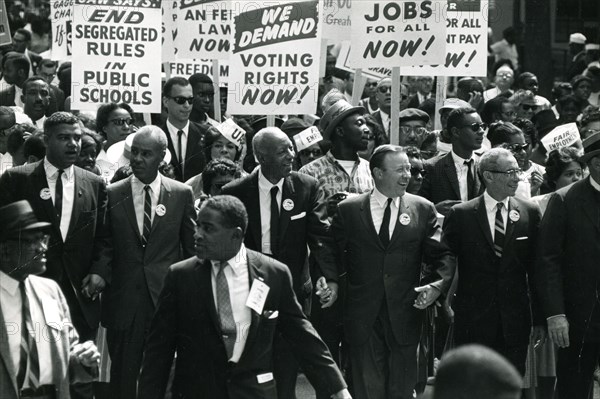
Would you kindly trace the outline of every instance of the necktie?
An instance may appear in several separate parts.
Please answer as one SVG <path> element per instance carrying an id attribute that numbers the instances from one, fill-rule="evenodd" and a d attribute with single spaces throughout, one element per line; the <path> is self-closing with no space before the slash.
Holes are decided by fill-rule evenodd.
<path id="1" fill-rule="evenodd" d="M 473 159 L 468 160 L 464 161 L 464 163 L 467 167 L 467 188 L 468 192 L 467 195 L 469 200 L 474 198 L 475 197 L 475 193 L 473 192 L 474 188 L 474 178 L 472 169 Z"/>
<path id="2" fill-rule="evenodd" d="M 273 256 L 277 256 L 278 245 L 279 225 L 279 208 L 277 200 L 278 186 L 273 186 L 270 191 L 271 197 L 271 207 L 270 230 L 270 243 L 271 253 Z"/>
<path id="3" fill-rule="evenodd" d="M 150 234 L 151 226 L 152 204 L 151 195 L 150 190 L 151 192 L 151 188 L 148 184 L 144 188 L 145 193 L 144 202 L 144 212 L 143 225 L 142 244 L 144 247 L 148 244 Z"/>
<path id="4" fill-rule="evenodd" d="M 495 220 L 495 225 L 494 230 L 495 228 L 494 241 L 494 249 L 496 256 L 500 258 L 502 257 L 504 240 L 505 237 L 504 232 L 504 223 L 502 215 L 502 209 L 504 205 L 502 202 L 497 203 L 497 208 Z"/>
<path id="5" fill-rule="evenodd" d="M 182 148 L 182 141 L 184 132 L 180 129 L 177 133 L 178 137 L 178 150 L 177 148 L 178 154 L 177 152 L 178 159 L 181 167 L 182 175 L 183 178 L 184 174 L 184 156 Z"/>
<path id="6" fill-rule="evenodd" d="M 34 331 L 28 298 L 25 289 L 25 281 L 19 283 L 19 287 L 22 301 L 22 331 L 20 351 L 21 355 L 17 377 L 17 385 L 21 388 L 26 387 L 36 389 L 39 385 L 39 359 L 35 340 L 29 332 Z"/>
<path id="7" fill-rule="evenodd" d="M 386 248 L 389 243 L 390 238 L 389 235 L 389 228 L 391 215 L 391 211 L 390 206 L 393 198 L 388 198 L 386 208 L 385 207 L 382 223 L 380 228 L 379 235 L 380 240 Z"/>
<path id="8" fill-rule="evenodd" d="M 62 216 L 62 208 L 63 190 L 62 175 L 64 174 L 64 170 L 60 169 L 58 171 L 58 176 L 56 181 L 55 192 L 55 200 L 54 204 L 58 220 L 60 221 Z"/>
<path id="9" fill-rule="evenodd" d="M 229 288 L 226 277 L 224 273 L 224 269 L 229 264 L 226 262 L 219 262 L 219 270 L 216 277 L 216 288 L 217 304 L 223 338 L 227 353 L 228 359 L 231 358 L 236 340 L 236 327 L 231 304 Z"/>

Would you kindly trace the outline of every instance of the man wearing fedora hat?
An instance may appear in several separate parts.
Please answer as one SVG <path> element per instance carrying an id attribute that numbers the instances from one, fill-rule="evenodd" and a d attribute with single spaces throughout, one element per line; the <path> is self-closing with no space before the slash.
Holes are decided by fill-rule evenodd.
<path id="1" fill-rule="evenodd" d="M 0 207 L 0 397 L 4 399 L 17 399 L 23 397 L 44 399 L 69 399 L 69 384 L 75 382 L 91 382 L 93 371 L 97 366 L 100 355 L 92 341 L 78 343 L 78 336 L 72 325 L 66 301 L 58 285 L 52 280 L 36 276 L 46 270 L 45 254 L 48 247 L 49 233 L 52 227 L 51 223 L 38 221 L 28 201 L 22 200 Z"/>
<path id="2" fill-rule="evenodd" d="M 544 314 L 547 318 L 549 336 L 559 346 L 557 369 L 558 394 L 561 398 L 580 399 L 587 399 L 593 388 L 593 373 L 600 361 L 600 271 L 598 259 L 600 259 L 600 134 L 594 134 L 583 141 L 585 154 L 579 159 L 587 164 L 590 176 L 555 192 L 549 202 L 540 227 L 539 245 L 535 273 L 538 293 Z"/>

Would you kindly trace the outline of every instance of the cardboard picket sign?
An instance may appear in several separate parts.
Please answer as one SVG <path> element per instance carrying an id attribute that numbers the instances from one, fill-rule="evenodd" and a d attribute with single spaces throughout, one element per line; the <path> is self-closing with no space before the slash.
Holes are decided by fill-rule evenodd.
<path id="1" fill-rule="evenodd" d="M 316 126 L 312 126 L 308 128 L 293 136 L 294 142 L 295 142 L 297 151 L 301 151 L 322 140 L 324 140 L 319 130 Z"/>
<path id="2" fill-rule="evenodd" d="M 73 22 L 73 59 L 77 60 L 72 66 L 72 110 L 96 110 L 99 104 L 112 102 L 129 104 L 135 112 L 143 112 L 157 113 L 161 111 L 161 63 L 160 59 L 162 35 L 161 22 L 161 0 L 148 0 L 133 6 L 121 4 L 122 0 L 75 0 Z"/>
<path id="3" fill-rule="evenodd" d="M 6 5 L 4 1 L 0 5 L 0 46 L 6 45 L 12 43 L 12 38 L 10 30 L 7 12 Z"/>
<path id="4" fill-rule="evenodd" d="M 570 146 L 577 142 L 580 138 L 580 134 L 576 123 L 570 123 L 562 125 L 555 128 L 549 133 L 541 139 L 542 144 L 548 153 L 549 152 L 561 148 Z"/>
<path id="5" fill-rule="evenodd" d="M 351 10 L 352 0 L 324 0 L 322 3 L 322 13 L 323 28 L 322 37 L 332 42 L 337 42 L 347 40 L 351 34 Z"/>
<path id="6" fill-rule="evenodd" d="M 51 1 L 50 4 L 51 9 L 52 39 L 51 47 L 52 57 L 53 60 L 66 61 L 70 61 L 72 58 L 72 37 L 73 15 L 73 1 Z"/>
<path id="7" fill-rule="evenodd" d="M 440 64 L 444 61 L 446 50 L 446 21 L 442 14 L 446 0 L 374 0 L 372 1 L 355 1 L 352 5 L 352 21 L 353 25 L 351 37 L 352 45 L 350 53 L 350 66 L 354 68 L 387 67 Z"/>
<path id="8" fill-rule="evenodd" d="M 245 137 L 246 131 L 236 124 L 233 119 L 229 118 L 222 123 L 216 126 L 220 133 L 228 140 L 234 144 L 240 149 L 244 146 L 245 142 Z"/>
<path id="9" fill-rule="evenodd" d="M 339 54 L 336 61 L 336 67 L 343 70 L 354 73 L 355 69 L 350 66 L 350 54 L 351 42 L 345 41 L 341 43 Z M 362 74 L 369 78 L 376 80 L 379 80 L 385 77 L 390 77 L 392 73 L 392 69 L 383 67 L 371 67 L 362 69 Z"/>
<path id="10" fill-rule="evenodd" d="M 213 71 L 213 60 L 187 59 L 177 59 L 174 61 L 169 63 L 171 73 L 171 77 L 183 77 L 187 78 L 196 73 L 202 73 L 210 76 L 214 76 Z M 229 79 L 229 60 L 219 60 L 219 84 L 223 87 L 227 86 Z"/>
<path id="11" fill-rule="evenodd" d="M 446 40 L 447 44 L 444 62 L 438 65 L 406 66 L 401 67 L 401 74 L 415 76 L 487 76 L 488 15 L 488 0 L 450 0 L 444 14 L 446 19 L 447 29 Z"/>
<path id="12" fill-rule="evenodd" d="M 235 82 L 235 86 L 229 85 L 228 113 L 237 115 L 256 114 L 270 115 L 289 114 L 312 114 L 316 112 L 318 93 L 320 47 L 321 43 L 319 4 L 319 0 L 291 0 L 274 3 L 270 1 L 256 1 L 248 11 L 243 11 L 246 1 L 234 1 L 233 8 L 243 10 L 234 17 L 234 25 L 232 37 L 232 52 L 230 56 L 230 82 Z"/>

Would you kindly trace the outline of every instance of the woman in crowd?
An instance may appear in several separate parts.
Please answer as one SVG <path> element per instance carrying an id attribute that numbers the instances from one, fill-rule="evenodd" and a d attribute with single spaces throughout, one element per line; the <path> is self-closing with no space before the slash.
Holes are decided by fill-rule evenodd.
<path id="1" fill-rule="evenodd" d="M 577 75 L 571 80 L 571 84 L 573 89 L 573 94 L 577 101 L 579 108 L 580 113 L 586 106 L 590 105 L 588 100 L 590 97 L 592 90 L 592 79 L 586 76 L 582 75 Z"/>
<path id="2" fill-rule="evenodd" d="M 96 164 L 96 160 L 98 155 L 102 149 L 103 137 L 87 128 L 82 128 L 81 147 L 77 163 L 76 161 L 75 165 L 101 176 L 100 168 Z"/>
<path id="3" fill-rule="evenodd" d="M 420 152 L 422 159 L 426 160 L 430 159 L 434 157 L 439 153 L 437 148 L 438 144 L 438 137 L 439 131 L 432 131 L 427 134 L 424 139 L 421 145 Z"/>
<path id="4" fill-rule="evenodd" d="M 580 133 L 581 135 L 581 139 L 583 140 L 591 135 L 600 133 L 600 108 L 596 106 L 590 105 L 584 109 L 582 113 Z"/>
<path id="5" fill-rule="evenodd" d="M 581 112 L 581 101 L 574 95 L 567 95 L 560 98 L 559 99 L 556 106 L 559 115 L 558 124 L 563 124 L 576 122 L 578 116 Z"/>
<path id="6" fill-rule="evenodd" d="M 221 194 L 222 187 L 224 186 L 233 180 L 240 178 L 242 173 L 240 165 L 227 158 L 220 158 L 209 161 L 209 162 L 202 173 L 202 187 L 201 192 L 197 197 L 195 193 L 195 206 L 198 211 L 200 207 L 201 202 L 210 197 Z"/>
<path id="7" fill-rule="evenodd" d="M 509 122 L 513 122 L 515 118 L 516 114 L 513 103 L 505 96 L 498 96 L 486 102 L 483 108 L 481 115 L 482 121 L 489 125 L 490 124 L 499 121 Z"/>
<path id="8" fill-rule="evenodd" d="M 358 155 L 362 158 L 366 160 L 370 159 L 374 149 L 383 144 L 389 143 L 389 139 L 385 133 L 383 128 L 371 114 L 364 114 L 365 122 L 369 128 L 370 132 L 368 139 L 368 145 L 366 150 L 358 152 Z"/>

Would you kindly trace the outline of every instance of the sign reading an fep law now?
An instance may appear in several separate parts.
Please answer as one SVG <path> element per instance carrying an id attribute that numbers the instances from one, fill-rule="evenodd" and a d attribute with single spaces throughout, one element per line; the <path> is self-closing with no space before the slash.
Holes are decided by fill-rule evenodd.
<path id="1" fill-rule="evenodd" d="M 77 60 L 72 67 L 72 108 L 78 110 L 95 110 L 99 104 L 111 102 L 118 103 L 124 102 L 130 105 L 135 112 L 161 112 L 161 62 L 160 58 L 162 37 L 161 26 L 161 0 L 141 0 L 133 2 L 124 2 L 120 0 L 75 0 L 73 26 L 73 59 Z M 135 5 L 121 5 L 126 3 Z"/>
<path id="2" fill-rule="evenodd" d="M 234 17 L 234 30 L 232 38 L 232 52 L 230 58 L 230 80 L 227 113 L 240 115 L 249 114 L 275 115 L 280 114 L 312 114 L 316 112 L 318 93 L 320 45 L 319 0 L 301 1 L 288 1 L 275 3 L 268 1 L 251 2 L 254 6 L 243 9 L 249 2 L 244 1 L 234 2 L 234 8 L 240 9 L 240 14 Z"/>
<path id="3" fill-rule="evenodd" d="M 445 61 L 438 65 L 401 67 L 401 75 L 469 76 L 487 76 L 488 14 L 488 0 L 451 0 L 445 13 L 447 30 L 446 40 L 447 44 Z"/>
<path id="4" fill-rule="evenodd" d="M 352 6 L 352 25 L 350 61 L 352 67 L 357 68 L 382 67 L 389 67 L 438 64 L 444 61 L 446 50 L 446 23 L 443 13 L 446 4 L 446 0 L 410 0 L 380 1 L 353 1 Z"/>

